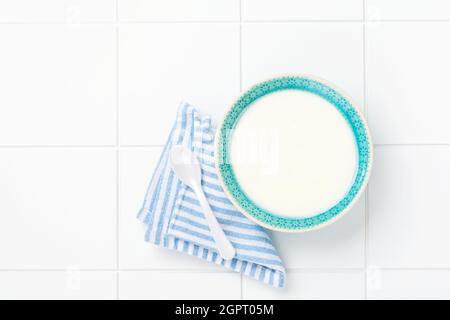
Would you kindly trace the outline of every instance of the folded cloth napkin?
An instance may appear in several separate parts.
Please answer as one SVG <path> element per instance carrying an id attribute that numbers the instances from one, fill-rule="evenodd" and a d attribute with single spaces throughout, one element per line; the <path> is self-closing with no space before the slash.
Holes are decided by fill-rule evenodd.
<path id="1" fill-rule="evenodd" d="M 214 161 L 214 137 L 211 126 L 211 120 L 209 116 L 201 117 L 193 106 L 183 102 L 179 107 L 176 120 L 163 151 L 149 185 L 142 208 L 137 216 L 147 225 L 146 240 L 156 245 L 186 253 L 244 274 L 275 287 L 285 287 L 285 270 L 277 252 L 274 247 L 270 238 L 265 230 L 248 219 L 234 207 L 225 194 L 220 184 L 216 171 Z M 202 185 L 211 208 L 224 231 L 236 250 L 236 257 L 231 260 L 223 260 L 216 250 L 215 243 L 194 192 L 177 178 L 168 161 L 168 157 L 171 147 L 179 144 L 189 147 L 198 157 L 202 168 Z"/>

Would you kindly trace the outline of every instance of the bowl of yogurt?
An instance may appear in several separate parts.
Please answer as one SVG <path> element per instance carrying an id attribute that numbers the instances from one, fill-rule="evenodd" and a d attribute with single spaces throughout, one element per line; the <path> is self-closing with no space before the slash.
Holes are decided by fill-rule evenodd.
<path id="1" fill-rule="evenodd" d="M 370 176 L 373 156 L 373 147 L 368 127 L 363 115 L 351 99 L 327 81 L 311 76 L 286 76 L 271 79 L 257 84 L 241 95 L 227 112 L 217 130 L 215 145 L 216 165 L 223 189 L 236 208 L 250 219 L 269 229 L 286 232 L 304 232 L 318 229 L 332 223 L 349 211 L 364 191 Z"/>

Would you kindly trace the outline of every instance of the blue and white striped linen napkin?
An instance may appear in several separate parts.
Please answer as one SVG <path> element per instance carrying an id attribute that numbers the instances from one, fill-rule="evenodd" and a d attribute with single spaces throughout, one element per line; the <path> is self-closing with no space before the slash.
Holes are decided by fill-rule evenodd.
<path id="1" fill-rule="evenodd" d="M 186 253 L 244 274 L 275 287 L 285 287 L 285 271 L 282 262 L 267 233 L 263 228 L 249 220 L 233 206 L 226 196 L 220 184 L 216 171 L 214 161 L 214 137 L 211 126 L 211 120 L 209 116 L 201 117 L 194 107 L 186 103 L 182 103 L 179 108 L 176 120 L 163 151 L 149 185 L 142 208 L 137 216 L 147 225 L 146 240 L 156 245 Z M 190 148 L 200 159 L 202 170 L 202 184 L 210 205 L 220 224 L 236 250 L 236 257 L 231 260 L 223 260 L 219 255 L 198 201 L 194 192 L 177 178 L 168 161 L 168 157 L 171 147 L 178 144 L 182 144 Z"/>

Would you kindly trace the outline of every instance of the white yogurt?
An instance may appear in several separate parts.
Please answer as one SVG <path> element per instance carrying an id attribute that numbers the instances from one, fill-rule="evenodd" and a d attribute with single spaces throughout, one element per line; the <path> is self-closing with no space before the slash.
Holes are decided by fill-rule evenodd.
<path id="1" fill-rule="evenodd" d="M 355 138 L 349 125 L 337 109 L 323 98 L 310 93 L 297 90 L 284 90 L 264 96 L 253 103 L 241 116 L 232 134 L 230 148 L 230 157 L 235 175 L 244 192 L 259 206 L 275 214 L 290 217 L 305 217 L 314 215 L 329 209 L 342 199 L 352 185 L 357 168 L 357 148 Z"/>

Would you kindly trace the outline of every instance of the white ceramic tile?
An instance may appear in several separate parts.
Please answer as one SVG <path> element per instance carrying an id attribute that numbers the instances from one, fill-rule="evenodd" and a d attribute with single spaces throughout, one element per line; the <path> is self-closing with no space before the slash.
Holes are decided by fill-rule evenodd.
<path id="1" fill-rule="evenodd" d="M 120 241 L 120 269 L 160 269 L 164 268 L 169 269 L 198 269 L 213 268 L 217 270 L 225 270 L 224 268 L 178 252 L 156 247 L 144 241 L 145 225 L 136 218 L 137 213 L 141 207 L 147 187 L 154 169 L 159 158 L 162 148 L 158 147 L 152 147 L 148 148 L 121 148 L 119 161 L 120 165 L 120 233 L 119 237 Z"/>
<path id="2" fill-rule="evenodd" d="M 2 45 L 0 52 L 0 84 L 2 91 L 0 99 L 0 145 L 94 144 L 111 144 L 115 142 L 115 31 L 114 26 L 88 25 L 66 25 L 44 24 L 7 25 L 3 24 L 0 28 L 0 41 Z"/>
<path id="3" fill-rule="evenodd" d="M 331 0 L 242 0 L 242 16 L 244 20 L 333 20 L 355 20 L 363 18 L 363 0 L 343 0 L 339 1 Z"/>
<path id="4" fill-rule="evenodd" d="M 133 299 L 133 300 L 142 299 L 162 300 L 167 299 L 176 300 L 180 299 L 201 300 L 234 299 L 240 299 L 240 275 L 236 273 L 208 273 L 186 272 L 156 271 L 136 271 L 134 272 L 124 271 L 119 273 L 119 281 L 120 285 L 119 292 L 119 298 L 124 300 Z"/>
<path id="5" fill-rule="evenodd" d="M 255 82 L 262 81 L 275 76 L 294 74 L 308 74 L 318 76 L 334 83 L 350 95 L 362 108 L 363 100 L 363 48 L 362 25 L 353 23 L 249 23 L 243 25 L 242 55 L 243 81 L 244 89 L 252 86 Z"/>
<path id="6" fill-rule="evenodd" d="M 0 269 L 61 269 L 70 267 L 83 269 L 108 268 L 116 268 L 116 214 L 115 201 L 116 182 L 115 169 L 116 159 L 114 150 L 74 149 L 10 149 L 0 149 L 0 193 L 2 197 L 0 209 Z"/>
<path id="7" fill-rule="evenodd" d="M 441 22 L 431 23 L 412 23 L 382 22 L 368 25 L 368 49 L 367 53 L 368 83 L 369 122 L 375 143 L 450 143 L 450 127 L 447 120 L 450 116 L 450 110 L 447 104 L 448 81 L 447 76 L 450 72 L 450 64 L 448 60 L 450 53 L 450 42 L 441 40 L 448 37 L 450 30 L 450 24 Z"/>
<path id="8" fill-rule="evenodd" d="M 115 0 L 42 0 L 38 1 L 32 0 L 2 0 L 0 3 L 0 21 L 7 22 L 63 22 L 72 23 L 98 21 L 115 21 Z"/>
<path id="9" fill-rule="evenodd" d="M 363 46 L 361 25 L 346 23 L 325 23 L 321 24 L 309 23 L 282 23 L 278 24 L 268 23 L 252 23 L 243 25 L 243 80 L 244 88 L 251 86 L 256 82 L 278 75 L 291 74 L 314 74 L 334 82 L 348 92 L 362 105 L 363 99 L 363 73 L 362 54 Z M 274 234 L 275 241 L 287 266 L 291 268 L 308 267 L 362 267 L 364 254 L 364 216 L 363 205 L 359 204 L 351 214 L 334 225 L 314 233 L 306 234 Z M 330 245 L 335 250 L 328 250 Z M 302 39 L 294 42 L 293 39 Z M 335 47 L 341 48 L 338 52 Z M 295 246 L 290 245 L 294 242 Z"/>
<path id="10" fill-rule="evenodd" d="M 404 19 L 408 20 L 421 19 L 450 19 L 450 2 L 447 0 L 394 0 L 396 1 L 388 0 L 366 0 L 367 15 L 370 20 L 374 20 L 381 19 L 385 20 L 394 19 Z"/>
<path id="11" fill-rule="evenodd" d="M 239 0 L 217 0 L 213 1 L 207 0 L 173 0 L 157 1 L 135 0 L 119 0 L 119 16 L 121 21 L 210 21 L 239 20 Z"/>
<path id="12" fill-rule="evenodd" d="M 120 51 L 119 55 L 120 67 L 120 124 L 121 142 L 125 144 L 164 144 L 176 115 L 176 110 L 181 100 L 187 101 L 197 106 L 201 112 L 212 114 L 215 120 L 222 115 L 230 104 L 239 95 L 239 26 L 232 24 L 144 24 L 122 25 L 120 29 Z"/>
<path id="13" fill-rule="evenodd" d="M 369 275 L 372 274 L 372 279 L 368 278 L 368 284 L 367 288 L 368 292 L 367 297 L 369 299 L 409 300 L 422 299 L 450 299 L 450 270 L 379 270 L 371 272 L 369 269 Z"/>
<path id="14" fill-rule="evenodd" d="M 313 300 L 317 299 L 326 300 L 331 299 L 335 300 L 356 299 L 364 299 L 364 271 L 358 271 L 329 272 L 315 271 L 305 272 L 288 272 L 287 277 L 286 287 L 282 289 L 273 288 L 255 280 L 243 277 L 243 299 L 268 300 Z"/>
<path id="15" fill-rule="evenodd" d="M 116 299 L 116 272 L 97 272 L 81 271 L 74 269 L 69 269 L 66 271 L 39 271 L 35 272 L 23 271 L 8 271 L 0 272 L 0 299 L 9 300 L 62 300 L 66 299 L 70 300 L 83 299 L 81 300 Z"/>
<path id="16" fill-rule="evenodd" d="M 331 225 L 313 232 L 294 234 L 290 234 L 274 232 L 272 237 L 284 263 L 287 268 L 364 268 L 364 234 L 365 232 L 364 197 L 356 205 L 348 214 Z"/>
<path id="17" fill-rule="evenodd" d="M 369 198 L 369 247 L 368 256 L 370 265 L 374 267 L 435 268 L 450 267 L 450 255 L 446 254 L 450 240 L 450 234 L 447 229 L 450 224 L 450 204 L 448 197 L 450 173 L 448 166 L 450 162 L 450 147 L 444 146 L 401 146 L 399 147 L 378 147 L 375 151 L 374 169 L 370 183 Z"/>

